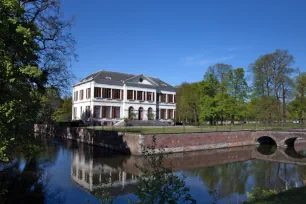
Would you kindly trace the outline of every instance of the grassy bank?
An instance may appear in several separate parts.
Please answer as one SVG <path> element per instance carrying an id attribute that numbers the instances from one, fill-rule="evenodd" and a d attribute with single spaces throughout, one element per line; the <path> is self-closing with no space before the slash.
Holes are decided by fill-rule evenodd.
<path id="1" fill-rule="evenodd" d="M 207 132 L 228 131 L 251 130 L 281 130 L 300 129 L 305 127 L 303 126 L 305 125 L 289 123 L 291 124 L 274 124 L 270 125 L 260 124 L 252 124 L 230 125 L 225 125 L 211 126 L 207 125 L 201 126 L 160 126 L 150 127 L 146 126 L 120 127 L 112 126 L 114 127 L 102 126 L 96 126 L 86 127 L 88 128 L 100 130 L 118 131 L 125 132 L 134 132 L 143 134 L 147 134 L 170 133 L 188 133 Z"/>
<path id="2" fill-rule="evenodd" d="M 297 188 L 282 192 L 278 194 L 265 198 L 261 200 L 251 202 L 247 202 L 247 203 L 254 204 L 288 204 L 292 203 L 297 204 L 305 204 L 306 202 L 306 187 L 301 187 L 303 188 Z"/>

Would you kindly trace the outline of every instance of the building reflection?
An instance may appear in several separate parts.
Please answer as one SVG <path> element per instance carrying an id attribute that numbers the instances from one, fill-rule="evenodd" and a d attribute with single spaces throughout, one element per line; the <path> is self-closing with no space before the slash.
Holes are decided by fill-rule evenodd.
<path id="1" fill-rule="evenodd" d="M 293 154 L 291 151 L 273 147 L 270 149 L 264 149 L 264 147 L 247 146 L 233 148 L 204 151 L 171 154 L 167 156 L 164 162 L 164 166 L 175 171 L 183 171 L 190 175 L 196 175 L 202 180 L 209 191 L 219 190 L 219 198 L 225 198 L 234 194 L 245 195 L 247 191 L 250 191 L 252 186 L 257 185 L 265 189 L 286 189 L 304 185 L 306 178 L 306 157 L 296 157 L 297 152 Z M 135 192 L 136 188 L 137 177 L 141 175 L 140 169 L 135 166 L 146 167 L 150 166 L 144 158 L 140 156 L 132 156 L 117 155 L 113 152 L 109 152 L 100 148 L 79 144 L 78 148 L 72 148 L 71 178 L 74 183 L 93 194 L 102 188 L 106 188 L 113 196 L 123 195 Z M 299 150 L 306 149 L 306 143 L 304 144 L 299 144 Z"/>
<path id="2" fill-rule="evenodd" d="M 72 181 L 76 184 L 80 186 L 90 192 L 93 192 L 98 189 L 103 188 L 107 188 L 111 191 L 113 195 L 129 193 L 133 191 L 134 187 L 130 187 L 136 183 L 136 177 L 134 174 L 126 172 L 121 165 L 127 157 L 120 156 L 116 157 L 110 157 L 109 153 L 103 151 L 97 148 L 86 145 L 81 145 L 78 149 L 72 151 L 71 176 Z"/>

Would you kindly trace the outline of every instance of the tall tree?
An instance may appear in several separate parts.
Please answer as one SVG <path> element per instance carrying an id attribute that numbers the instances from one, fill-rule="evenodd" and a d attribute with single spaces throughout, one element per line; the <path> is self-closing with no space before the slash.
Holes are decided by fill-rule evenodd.
<path id="1" fill-rule="evenodd" d="M 278 109 L 276 112 L 267 113 L 269 122 L 271 122 L 272 116 L 278 120 L 286 121 L 286 108 L 287 98 L 290 92 L 292 85 L 292 75 L 295 73 L 296 69 L 292 68 L 294 61 L 294 57 L 286 50 L 276 50 L 275 52 L 271 53 L 261 56 L 251 65 L 251 69 L 253 74 L 254 88 L 254 93 L 256 97 L 267 97 L 268 101 L 261 101 L 271 105 L 276 105 Z M 274 96 L 275 100 L 269 98 Z M 275 109 L 270 107 L 270 111 Z M 273 103 L 271 103 L 271 99 Z"/>
<path id="2" fill-rule="evenodd" d="M 234 104 L 233 102 L 234 107 L 231 115 L 231 122 L 234 123 L 235 117 L 235 116 L 242 117 L 245 109 L 245 103 L 248 96 L 249 89 L 245 75 L 245 72 L 243 68 L 236 68 L 238 69 L 230 70 L 229 73 L 229 83 L 228 90 L 229 94 L 233 99 Z"/>

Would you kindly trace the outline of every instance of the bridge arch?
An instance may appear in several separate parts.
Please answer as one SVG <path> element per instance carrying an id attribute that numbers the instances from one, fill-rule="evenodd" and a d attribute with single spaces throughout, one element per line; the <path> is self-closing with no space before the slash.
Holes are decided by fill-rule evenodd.
<path id="1" fill-rule="evenodd" d="M 289 138 L 285 138 L 284 145 L 286 145 L 288 147 L 294 147 L 294 144 L 296 140 L 298 137 L 291 137 Z"/>
<path id="2" fill-rule="evenodd" d="M 261 145 L 265 144 L 272 145 L 277 145 L 276 139 L 270 136 L 261 136 L 257 138 L 256 141 L 257 143 Z"/>

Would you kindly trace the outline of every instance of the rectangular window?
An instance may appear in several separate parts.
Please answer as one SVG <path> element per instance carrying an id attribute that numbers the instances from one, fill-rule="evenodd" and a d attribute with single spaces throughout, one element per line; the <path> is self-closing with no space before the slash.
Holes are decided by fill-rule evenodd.
<path id="1" fill-rule="evenodd" d="M 166 94 L 160 94 L 160 101 L 165 103 L 166 101 Z"/>
<path id="2" fill-rule="evenodd" d="M 91 88 L 87 88 L 86 91 L 86 99 L 92 98 L 91 97 Z"/>
<path id="3" fill-rule="evenodd" d="M 143 101 L 143 91 L 137 91 L 137 100 L 142 101 Z"/>
<path id="4" fill-rule="evenodd" d="M 110 113 L 111 115 L 111 107 L 109 106 L 102 106 L 102 118 L 109 118 L 111 117 Z"/>
<path id="5" fill-rule="evenodd" d="M 83 116 L 83 110 L 81 105 L 80 110 L 80 117 L 82 120 Z"/>
<path id="6" fill-rule="evenodd" d="M 97 98 L 101 98 L 101 88 L 97 87 L 95 87 L 94 90 L 94 97 Z"/>
<path id="7" fill-rule="evenodd" d="M 102 88 L 102 98 L 105 98 L 110 99 L 111 97 L 111 89 L 109 88 Z"/>
<path id="8" fill-rule="evenodd" d="M 160 112 L 160 118 L 162 119 L 166 119 L 166 109 L 161 109 Z"/>
<path id="9" fill-rule="evenodd" d="M 78 171 L 78 179 L 82 180 L 83 176 L 83 172 L 80 168 Z"/>
<path id="10" fill-rule="evenodd" d="M 176 103 L 176 95 L 174 95 L 174 103 Z"/>
<path id="11" fill-rule="evenodd" d="M 83 100 L 84 98 L 84 90 L 80 90 L 80 100 Z"/>
<path id="12" fill-rule="evenodd" d="M 77 101 L 78 99 L 78 91 L 75 91 L 74 94 L 74 101 Z"/>
<path id="13" fill-rule="evenodd" d="M 120 118 L 120 107 L 112 107 L 112 116 L 113 120 L 115 118 Z"/>
<path id="14" fill-rule="evenodd" d="M 129 100 L 133 100 L 133 90 L 127 90 L 127 99 Z"/>
<path id="15" fill-rule="evenodd" d="M 101 106 L 94 106 L 94 118 L 101 118 L 100 115 Z"/>
<path id="16" fill-rule="evenodd" d="M 134 100 L 136 100 L 136 91 L 134 89 Z"/>
<path id="17" fill-rule="evenodd" d="M 173 94 L 168 94 L 168 103 L 173 103 Z"/>
<path id="18" fill-rule="evenodd" d="M 73 116 L 75 120 L 77 117 L 77 107 L 74 107 L 73 110 Z"/>
<path id="19" fill-rule="evenodd" d="M 169 119 L 173 119 L 173 110 L 172 109 L 168 109 L 168 114 L 167 114 Z"/>
<path id="20" fill-rule="evenodd" d="M 120 91 L 122 90 L 118 89 L 112 89 L 112 98 L 115 99 L 120 99 Z"/>
<path id="21" fill-rule="evenodd" d="M 90 181 L 90 176 L 88 172 L 85 172 L 85 180 L 89 185 Z"/>
<path id="22" fill-rule="evenodd" d="M 91 116 L 90 111 L 90 106 L 86 106 L 86 118 L 90 118 L 90 114 Z"/>
<path id="23" fill-rule="evenodd" d="M 154 101 L 153 96 L 154 92 L 147 92 L 147 101 Z"/>

